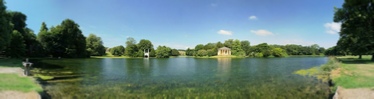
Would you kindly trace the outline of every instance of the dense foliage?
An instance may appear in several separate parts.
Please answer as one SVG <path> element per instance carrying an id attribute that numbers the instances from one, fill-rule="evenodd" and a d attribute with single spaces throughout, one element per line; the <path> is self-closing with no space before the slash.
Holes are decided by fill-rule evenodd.
<path id="1" fill-rule="evenodd" d="M 124 55 L 125 49 L 122 45 L 118 46 L 117 46 L 110 49 L 111 54 L 115 56 L 120 56 Z"/>
<path id="2" fill-rule="evenodd" d="M 245 40 L 243 41 L 231 39 L 230 39 L 228 40 L 227 40 L 223 43 L 219 42 L 215 43 L 207 43 L 206 45 L 200 44 L 196 45 L 194 49 L 191 49 L 189 47 L 186 51 L 186 55 L 189 56 L 196 56 L 200 57 L 205 56 L 213 56 L 217 55 L 218 49 L 223 47 L 227 47 L 231 49 L 231 51 L 232 55 L 239 56 L 260 57 L 271 57 L 269 56 L 278 57 L 284 57 L 290 55 L 321 55 L 324 53 L 325 49 L 323 47 L 319 47 L 316 43 L 310 46 L 305 46 L 292 44 L 284 45 L 269 45 L 266 43 L 262 43 L 254 46 L 250 46 L 250 42 Z"/>
<path id="3" fill-rule="evenodd" d="M 100 37 L 97 37 L 97 36 L 93 34 L 89 34 L 89 35 L 86 39 L 86 43 L 87 51 L 90 56 L 100 56 L 105 55 L 105 50 L 106 52 L 105 46 L 104 48 L 103 43 Z"/>
<path id="4" fill-rule="evenodd" d="M 171 48 L 164 46 L 158 46 L 156 50 L 156 58 L 167 58 L 171 55 L 170 51 L 171 53 Z"/>
<path id="5" fill-rule="evenodd" d="M 344 4 L 343 4 L 342 8 L 335 8 L 334 21 L 337 22 L 342 22 L 340 34 L 340 38 L 337 44 L 338 51 L 339 50 L 347 51 L 350 54 L 356 55 L 360 55 L 360 59 L 362 54 L 370 54 L 372 55 L 372 59 L 370 60 L 374 60 L 374 5 L 374 1 L 370 0 L 345 0 Z"/>
<path id="6" fill-rule="evenodd" d="M 0 55 L 9 43 L 11 38 L 12 30 L 11 24 L 9 24 L 10 22 L 9 18 L 9 14 L 7 14 L 6 9 L 6 7 L 3 0 L 0 0 Z"/>

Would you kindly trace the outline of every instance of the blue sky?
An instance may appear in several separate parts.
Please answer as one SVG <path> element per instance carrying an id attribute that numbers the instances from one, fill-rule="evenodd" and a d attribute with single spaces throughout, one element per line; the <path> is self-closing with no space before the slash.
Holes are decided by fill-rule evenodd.
<path id="1" fill-rule="evenodd" d="M 27 15 L 27 21 L 28 27 L 38 33 L 42 22 L 46 22 L 48 27 L 55 26 L 61 23 L 64 19 L 68 18 L 73 20 L 79 24 L 81 29 L 85 36 L 91 33 L 101 37 L 106 47 L 113 47 L 119 45 L 125 45 L 126 37 L 132 37 L 139 41 L 143 39 L 151 40 L 155 47 L 159 45 L 165 45 L 173 48 L 184 49 L 188 47 L 193 48 L 198 44 L 203 44 L 231 39 L 248 40 L 253 45 L 265 42 L 269 44 L 293 44 L 308 45 L 317 44 L 323 47 L 327 48 L 335 45 L 339 37 L 340 23 L 333 23 L 334 7 L 341 7 L 343 0 L 34 0 L 30 1 L 26 0 L 6 0 L 6 5 L 8 10 L 19 11 Z"/>

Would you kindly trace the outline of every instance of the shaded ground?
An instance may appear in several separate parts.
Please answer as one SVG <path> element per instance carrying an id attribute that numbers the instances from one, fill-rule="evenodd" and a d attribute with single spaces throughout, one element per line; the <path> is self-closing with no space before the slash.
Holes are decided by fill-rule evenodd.
<path id="1" fill-rule="evenodd" d="M 35 91 L 29 92 L 13 91 L 0 91 L 0 99 L 41 99 L 40 95 L 36 92 Z M 23 70 L 21 68 L 13 67 L 0 67 L 0 73 L 8 73 L 6 74 L 13 73 L 20 75 L 18 76 L 23 76 Z"/>
<path id="2" fill-rule="evenodd" d="M 374 97 L 374 62 L 370 60 L 370 56 L 363 57 L 363 59 L 357 59 L 357 57 L 348 56 L 345 57 L 338 57 L 338 59 L 342 61 L 342 63 L 341 67 L 335 70 L 331 71 L 331 76 L 334 82 L 337 86 L 339 86 L 337 89 L 337 95 L 333 98 L 336 99 L 373 99 Z"/>

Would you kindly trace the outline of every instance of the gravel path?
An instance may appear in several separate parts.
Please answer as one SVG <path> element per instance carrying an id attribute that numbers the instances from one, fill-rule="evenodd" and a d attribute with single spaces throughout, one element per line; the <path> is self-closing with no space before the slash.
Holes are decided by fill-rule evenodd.
<path id="1" fill-rule="evenodd" d="M 346 89 L 342 87 L 338 87 L 337 92 L 335 95 L 336 96 L 332 99 L 373 99 L 374 97 L 374 90 L 369 88 L 358 88 L 350 89 Z"/>
<path id="2" fill-rule="evenodd" d="M 0 99 L 41 99 L 40 95 L 36 92 L 35 91 L 31 92 L 23 93 L 25 92 L 13 91 L 1 91 L 0 94 Z M 0 73 L 13 73 L 17 74 L 21 76 L 25 76 L 23 74 L 23 69 L 16 67 L 0 67 Z"/>

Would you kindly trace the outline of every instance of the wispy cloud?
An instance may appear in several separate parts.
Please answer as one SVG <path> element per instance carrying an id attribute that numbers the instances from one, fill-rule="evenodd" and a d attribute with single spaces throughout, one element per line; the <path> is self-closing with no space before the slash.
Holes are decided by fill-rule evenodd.
<path id="1" fill-rule="evenodd" d="M 253 30 L 249 31 L 259 36 L 270 36 L 275 35 L 273 33 L 267 30 L 261 29 L 259 30 Z"/>
<path id="2" fill-rule="evenodd" d="M 255 20 L 259 19 L 255 16 L 253 15 L 248 17 L 250 21 L 251 20 Z"/>
<path id="3" fill-rule="evenodd" d="M 216 33 L 223 35 L 232 35 L 233 33 L 233 32 L 226 30 L 220 30 Z"/>
<path id="4" fill-rule="evenodd" d="M 326 29 L 326 33 L 331 34 L 336 34 L 340 32 L 341 27 L 341 23 L 331 22 L 329 23 L 325 23 L 324 26 Z"/>

